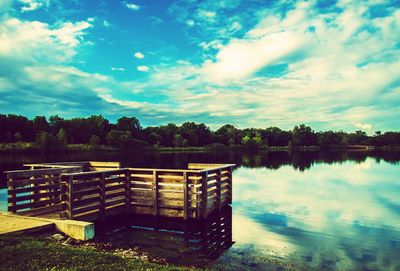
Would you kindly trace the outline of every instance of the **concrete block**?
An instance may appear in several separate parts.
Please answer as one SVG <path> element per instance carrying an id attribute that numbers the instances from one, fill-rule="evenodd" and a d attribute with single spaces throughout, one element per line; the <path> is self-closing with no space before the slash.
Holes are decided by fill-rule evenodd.
<path id="1" fill-rule="evenodd" d="M 64 233 L 74 239 L 79 240 L 85 241 L 94 238 L 95 232 L 94 224 L 89 222 L 80 221 L 72 220 L 52 220 L 55 224 L 57 230 Z"/>

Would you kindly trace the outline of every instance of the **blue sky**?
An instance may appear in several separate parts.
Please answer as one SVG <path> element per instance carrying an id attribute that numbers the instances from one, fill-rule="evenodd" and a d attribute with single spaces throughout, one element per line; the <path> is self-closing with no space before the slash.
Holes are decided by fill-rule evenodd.
<path id="1" fill-rule="evenodd" d="M 289 130 L 296 124 L 305 123 L 317 130 L 327 129 L 352 131 L 361 129 L 371 133 L 377 130 L 400 130 L 400 1 L 273 1 L 239 0 L 206 1 L 186 0 L 171 1 L 131 0 L 122 1 L 48 0 L 0 0 L 0 113 L 15 113 L 29 116 L 58 114 L 66 118 L 101 114 L 113 121 L 124 115 L 138 117 L 144 126 L 188 121 L 203 122 L 214 129 L 229 122 L 241 128 L 276 126 Z"/>

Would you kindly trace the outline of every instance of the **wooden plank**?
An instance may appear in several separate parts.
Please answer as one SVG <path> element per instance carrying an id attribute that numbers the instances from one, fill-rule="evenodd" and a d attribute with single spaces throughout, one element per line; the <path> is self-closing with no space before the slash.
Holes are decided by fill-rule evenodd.
<path id="1" fill-rule="evenodd" d="M 106 186 L 105 189 L 106 192 L 111 191 L 123 189 L 125 189 L 126 185 L 124 182 L 123 184 L 119 184 L 110 186 Z"/>
<path id="2" fill-rule="evenodd" d="M 201 215 L 204 220 L 207 216 L 207 203 L 208 203 L 207 199 L 208 195 L 207 186 L 207 176 L 208 172 L 206 171 L 207 172 L 203 173 L 202 187 L 202 193 L 201 198 L 202 196 L 201 206 Z"/>
<path id="3" fill-rule="evenodd" d="M 227 204 L 232 204 L 232 196 L 233 186 L 232 173 L 233 167 L 231 167 L 228 169 L 229 173 L 228 172 L 229 181 L 228 179 L 229 187 L 228 200 Z"/>
<path id="4" fill-rule="evenodd" d="M 15 198 L 15 194 L 9 192 L 12 191 L 16 188 L 15 187 L 13 184 L 13 179 L 8 177 L 7 179 L 8 195 L 8 211 L 14 212 L 16 212 L 12 210 L 15 206 L 16 205 L 14 201 L 11 199 Z"/>
<path id="5" fill-rule="evenodd" d="M 84 178 L 91 178 L 102 177 L 103 174 L 108 176 L 113 175 L 117 175 L 122 174 L 127 170 L 125 169 L 115 169 L 113 170 L 104 170 L 100 172 L 88 172 L 70 173 L 65 173 L 64 175 L 68 176 L 73 175 L 75 180 L 81 179 Z"/>
<path id="6" fill-rule="evenodd" d="M 107 167 L 120 168 L 120 162 L 110 162 L 94 161 L 90 161 L 88 162 L 90 166 L 95 167 Z"/>
<path id="7" fill-rule="evenodd" d="M 100 190 L 99 192 L 99 187 L 94 187 L 96 188 L 91 188 L 87 189 L 74 192 L 74 198 L 77 199 L 78 199 L 84 196 L 89 196 L 97 194 L 99 194 Z"/>
<path id="8" fill-rule="evenodd" d="M 98 203 L 91 205 L 82 207 L 80 208 L 75 208 L 73 211 L 73 213 L 75 216 L 81 214 L 94 211 L 99 211 L 100 204 Z"/>
<path id="9" fill-rule="evenodd" d="M 62 193 L 60 191 L 56 191 L 54 192 L 49 192 L 34 194 L 27 195 L 14 197 L 9 198 L 8 201 L 9 203 L 12 202 L 16 203 L 22 201 L 32 200 L 36 200 L 53 196 L 58 196 Z"/>
<path id="10" fill-rule="evenodd" d="M 153 178 L 154 186 L 153 190 L 154 204 L 153 202 L 154 210 L 154 216 L 158 216 L 158 211 L 159 213 L 158 206 L 158 197 L 159 189 L 158 178 L 157 174 L 158 175 L 157 171 L 153 171 Z"/>
<path id="11" fill-rule="evenodd" d="M 188 163 L 188 168 L 191 169 L 195 169 L 208 171 L 208 169 L 223 168 L 234 166 L 236 165 L 234 164 L 220 164 L 202 163 Z"/>
<path id="12" fill-rule="evenodd" d="M 23 193 L 28 193 L 34 191 L 45 190 L 52 189 L 56 189 L 60 188 L 60 184 L 51 184 L 47 185 L 42 185 L 33 187 L 33 186 L 26 187 L 20 188 L 9 189 L 8 192 L 9 195 L 15 195 Z"/>
<path id="13" fill-rule="evenodd" d="M 126 191 L 125 190 L 121 190 L 121 191 L 114 193 L 109 193 L 105 194 L 105 198 L 106 200 L 109 199 L 117 197 L 121 197 L 123 196 L 125 198 Z"/>
<path id="14" fill-rule="evenodd" d="M 73 183 L 73 176 L 67 177 L 62 176 L 61 179 L 66 178 L 66 186 L 67 190 L 66 199 L 66 205 L 65 203 L 66 209 L 66 215 L 67 219 L 74 219 L 73 208 L 74 208 L 73 203 L 73 194 L 74 190 Z"/>
<path id="15" fill-rule="evenodd" d="M 169 191 L 167 192 L 163 190 L 161 192 L 159 189 L 159 198 L 166 198 L 179 199 L 183 200 L 184 196 L 184 192 L 182 191 L 176 192 L 167 190 Z"/>
<path id="16" fill-rule="evenodd" d="M 76 183 L 73 183 L 74 190 L 78 191 L 79 190 L 95 187 L 101 186 L 100 185 L 101 181 L 100 179 L 96 179 L 96 180 L 85 181 L 81 181 Z"/>
<path id="17" fill-rule="evenodd" d="M 152 184 L 151 182 L 147 183 L 139 182 L 141 183 L 137 182 L 131 182 L 131 189 L 134 188 L 139 188 L 150 189 L 152 188 Z"/>
<path id="18" fill-rule="evenodd" d="M 152 209 L 153 210 L 153 201 L 151 198 L 151 201 L 137 201 L 139 202 L 133 201 L 131 202 L 131 206 L 144 206 L 151 207 L 151 211 Z M 153 212 L 152 211 L 150 212 L 149 213 L 149 214 L 153 214 Z M 131 209 L 132 211 L 132 208 Z"/>
<path id="19" fill-rule="evenodd" d="M 63 207 L 61 203 L 57 204 L 43 207 L 38 207 L 34 209 L 24 211 L 20 211 L 19 210 L 18 215 L 31 216 L 35 217 L 36 216 L 41 216 L 46 214 L 55 213 L 60 213 L 61 210 L 62 212 L 62 207 Z"/>
<path id="20" fill-rule="evenodd" d="M 57 199 L 48 199 L 50 200 L 45 200 L 34 202 L 22 204 L 11 206 L 9 206 L 9 210 L 13 212 L 14 211 L 18 211 L 18 210 L 31 208 L 42 207 L 46 205 L 54 204 L 59 202 L 59 200 Z"/>
<path id="21" fill-rule="evenodd" d="M 18 180 L 14 179 L 11 181 L 11 185 L 12 185 L 15 187 L 23 187 L 29 185 L 34 185 L 36 186 L 42 184 L 46 184 L 50 181 L 58 181 L 58 177 L 50 177 L 46 178 L 44 177 L 42 178 L 38 178 L 24 179 L 20 179 Z"/>
<path id="22" fill-rule="evenodd" d="M 125 209 L 125 213 L 129 213 L 130 212 L 131 194 L 131 175 L 129 171 L 130 170 L 126 170 L 125 175 Z"/>
<path id="23" fill-rule="evenodd" d="M 73 203 L 74 209 L 80 207 L 90 204 L 94 203 L 98 203 L 101 204 L 101 196 L 93 196 L 89 197 L 76 200 L 73 201 Z"/>
<path id="24" fill-rule="evenodd" d="M 100 184 L 100 194 L 99 201 L 100 205 L 99 210 L 100 210 L 99 217 L 100 221 L 104 221 L 106 216 L 105 211 L 105 181 L 106 173 L 103 172 L 101 175 Z"/>
<path id="25" fill-rule="evenodd" d="M 184 215 L 184 219 L 187 220 L 188 218 L 189 197 L 189 181 L 187 177 L 187 173 L 185 172 L 183 173 L 184 185 L 184 204 L 183 209 Z"/>
<path id="26" fill-rule="evenodd" d="M 69 167 L 65 168 L 45 169 L 27 170 L 7 171 L 3 172 L 9 177 L 7 178 L 24 178 L 28 177 L 28 178 L 32 177 L 36 177 L 46 175 L 58 175 L 66 173 L 70 174 L 72 172 L 80 172 L 82 168 L 78 167 Z"/>
<path id="27" fill-rule="evenodd" d="M 108 185 L 115 183 L 125 183 L 125 176 L 117 175 L 113 175 L 115 176 L 106 177 L 105 182 Z"/>
<path id="28" fill-rule="evenodd" d="M 133 196 L 142 197 L 140 196 L 148 197 L 146 196 L 152 197 L 154 192 L 153 191 L 155 190 L 143 189 L 131 189 L 131 195 Z"/>
<path id="29" fill-rule="evenodd" d="M 105 202 L 105 206 L 106 208 L 109 207 L 117 205 L 120 205 L 125 203 L 125 197 L 117 199 L 111 201 L 107 201 Z"/>
<path id="30" fill-rule="evenodd" d="M 216 204 L 219 211 L 221 211 L 222 206 L 221 203 L 221 174 L 221 170 L 220 168 L 217 174 L 216 185 Z"/>
<path id="31" fill-rule="evenodd" d="M 160 199 L 158 204 L 160 205 L 158 206 L 173 206 L 182 208 L 182 211 L 184 208 L 184 203 L 183 199 L 178 200 L 174 199 Z"/>
<path id="32" fill-rule="evenodd" d="M 151 172 L 155 171 L 170 172 L 175 172 L 179 173 L 186 172 L 198 173 L 198 171 L 197 170 L 185 169 L 169 169 L 151 168 L 127 168 L 131 171 L 135 172 L 136 175 L 136 172 Z"/>

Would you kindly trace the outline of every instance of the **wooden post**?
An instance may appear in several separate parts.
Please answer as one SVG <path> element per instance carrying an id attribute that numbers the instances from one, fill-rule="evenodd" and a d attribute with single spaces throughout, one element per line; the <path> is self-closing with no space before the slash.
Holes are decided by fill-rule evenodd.
<path id="1" fill-rule="evenodd" d="M 156 218 L 159 214 L 158 199 L 159 196 L 158 193 L 159 188 L 158 179 L 158 173 L 155 169 L 153 172 L 153 204 L 154 216 L 156 216 Z"/>
<path id="2" fill-rule="evenodd" d="M 66 202 L 67 198 L 66 191 L 66 183 L 63 181 L 64 177 L 62 174 L 59 176 L 60 180 L 60 196 L 59 196 L 61 207 L 60 214 L 60 218 L 62 219 L 66 219 L 67 217 L 67 206 Z"/>
<path id="3" fill-rule="evenodd" d="M 8 211 L 10 211 L 14 213 L 16 212 L 15 209 L 11 208 L 14 207 L 16 204 L 15 200 L 15 195 L 14 191 L 15 187 L 13 183 L 13 179 L 7 176 L 8 195 Z M 11 192 L 13 193 L 10 193 Z"/>
<path id="4" fill-rule="evenodd" d="M 216 207 L 220 212 L 221 210 L 222 205 L 221 202 L 221 169 L 219 169 L 216 173 Z"/>
<path id="5" fill-rule="evenodd" d="M 125 213 L 129 213 L 131 209 L 131 183 L 130 172 L 128 169 L 125 173 Z"/>
<path id="6" fill-rule="evenodd" d="M 184 184 L 183 182 L 184 188 L 184 208 L 183 210 L 184 214 L 184 219 L 187 220 L 189 215 L 188 213 L 189 199 L 190 201 L 189 195 L 189 191 L 188 186 L 189 188 L 189 182 L 187 174 L 187 172 L 183 172 L 183 178 Z"/>
<path id="7" fill-rule="evenodd" d="M 99 220 L 101 221 L 105 221 L 106 214 L 105 213 L 106 208 L 105 207 L 105 174 L 103 173 L 101 174 L 100 185 L 100 197 L 99 216 Z"/>
<path id="8" fill-rule="evenodd" d="M 67 208 L 67 219 L 74 219 L 73 208 L 74 195 L 72 194 L 74 193 L 73 186 L 73 176 L 71 176 L 66 180 L 67 190 L 66 206 Z"/>
<path id="9" fill-rule="evenodd" d="M 202 212 L 202 218 L 206 219 L 205 218 L 207 217 L 207 213 L 208 195 L 208 191 L 207 187 L 208 183 L 207 178 L 208 180 L 208 173 L 207 171 L 203 174 L 202 179 L 202 200 L 201 205 L 202 209 L 201 214 Z"/>
<path id="10" fill-rule="evenodd" d="M 228 198 L 227 204 L 232 204 L 232 196 L 233 186 L 232 173 L 233 167 L 230 167 L 226 170 L 228 170 L 228 190 L 227 194 Z"/>

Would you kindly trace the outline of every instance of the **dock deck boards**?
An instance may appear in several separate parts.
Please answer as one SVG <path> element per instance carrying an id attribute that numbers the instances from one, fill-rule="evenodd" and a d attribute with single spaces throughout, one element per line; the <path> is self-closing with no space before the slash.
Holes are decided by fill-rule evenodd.
<path id="1" fill-rule="evenodd" d="M 0 212 L 0 234 L 16 233 L 25 232 L 35 232 L 45 230 L 53 230 L 55 226 L 53 222 L 51 222 L 36 218 L 24 216 L 14 215 L 9 214 Z"/>

